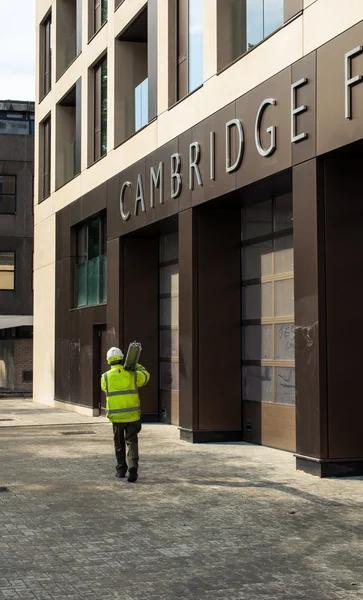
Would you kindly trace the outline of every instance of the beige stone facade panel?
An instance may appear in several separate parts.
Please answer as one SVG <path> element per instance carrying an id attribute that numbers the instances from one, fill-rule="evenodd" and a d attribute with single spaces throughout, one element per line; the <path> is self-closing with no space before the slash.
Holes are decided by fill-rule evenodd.
<path id="1" fill-rule="evenodd" d="M 34 269 L 35 271 L 55 262 L 55 213 L 35 225 L 34 240 Z"/>
<path id="2" fill-rule="evenodd" d="M 121 32 L 134 18 L 142 9 L 147 3 L 147 0 L 125 0 L 117 9 L 114 14 L 114 37 L 117 37 Z"/>
<path id="3" fill-rule="evenodd" d="M 42 268 L 36 269 L 34 273 L 34 345 L 33 349 L 34 355 L 34 366 L 33 397 L 36 402 L 48 405 L 53 406 L 54 402 L 54 367 L 55 327 L 55 262 Z M 47 241 L 54 246 L 54 234 L 53 239 Z"/>
<path id="4" fill-rule="evenodd" d="M 233 101 L 268 79 L 302 57 L 302 18 L 300 17 L 261 44 L 219 75 L 208 80 L 201 89 L 192 94 L 165 114 L 158 117 L 158 144 L 162 145 Z"/>
<path id="5" fill-rule="evenodd" d="M 304 54 L 307 54 L 321 46 L 347 29 L 359 22 L 363 19 L 363 4 L 362 0 L 347 0 L 343 3 L 342 0 L 318 0 L 309 7 L 304 13 Z"/>

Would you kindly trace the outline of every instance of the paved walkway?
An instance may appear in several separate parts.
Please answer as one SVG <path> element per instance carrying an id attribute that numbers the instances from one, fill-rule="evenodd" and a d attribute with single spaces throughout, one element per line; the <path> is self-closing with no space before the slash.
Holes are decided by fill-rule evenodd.
<path id="1" fill-rule="evenodd" d="M 190 445 L 179 440 L 177 430 L 163 425 L 145 425 L 140 440 L 143 461 L 138 484 L 115 480 L 111 427 L 95 420 L 91 423 L 45 427 L 0 427 L 0 486 L 7 486 L 9 490 L 0 494 L 0 598 L 75 600 L 190 600 L 363 600 L 363 479 L 319 480 L 294 470 L 294 460 L 291 454 L 245 444 Z"/>
<path id="2" fill-rule="evenodd" d="M 35 403 L 29 399 L 0 398 L 0 427 L 53 425 L 58 425 L 62 424 L 67 425 L 89 423 L 109 422 L 106 417 L 99 417 L 95 418 L 82 415 L 64 410 L 56 409 L 43 405 Z"/>

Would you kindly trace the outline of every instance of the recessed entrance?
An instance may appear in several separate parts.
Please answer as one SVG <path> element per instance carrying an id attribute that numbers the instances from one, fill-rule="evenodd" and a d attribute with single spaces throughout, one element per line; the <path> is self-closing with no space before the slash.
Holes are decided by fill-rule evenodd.
<path id="1" fill-rule="evenodd" d="M 107 340 L 107 330 L 106 325 L 98 325 L 94 327 L 94 349 L 93 353 L 94 361 L 94 369 L 93 367 L 94 379 L 93 406 L 94 409 L 98 409 L 99 414 L 105 414 L 106 406 L 106 397 L 100 386 L 100 381 L 102 374 L 109 370 L 109 366 L 106 359 L 108 349 Z"/>

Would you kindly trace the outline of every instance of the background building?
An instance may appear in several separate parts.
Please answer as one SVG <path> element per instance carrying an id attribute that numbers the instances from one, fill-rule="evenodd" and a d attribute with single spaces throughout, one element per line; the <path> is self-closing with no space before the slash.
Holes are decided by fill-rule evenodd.
<path id="1" fill-rule="evenodd" d="M 32 395 L 33 363 L 33 291 L 32 287 L 33 259 L 33 192 L 34 170 L 34 102 L 0 101 L 0 395 L 19 394 Z"/>
<path id="2" fill-rule="evenodd" d="M 144 419 L 167 421 L 179 426 L 182 438 L 192 441 L 245 440 L 296 451 L 298 467 L 320 474 L 356 473 L 363 469 L 362 408 L 359 377 L 363 331 L 358 318 L 363 254 L 363 207 L 360 198 L 363 122 L 363 4 L 356 0 L 255 0 L 235 0 L 37 0 L 38 69 L 36 119 L 35 250 L 35 397 L 38 401 L 96 415 L 103 406 L 98 384 L 107 347 L 139 340 L 144 345 L 143 360 L 153 376 L 142 396 Z"/>

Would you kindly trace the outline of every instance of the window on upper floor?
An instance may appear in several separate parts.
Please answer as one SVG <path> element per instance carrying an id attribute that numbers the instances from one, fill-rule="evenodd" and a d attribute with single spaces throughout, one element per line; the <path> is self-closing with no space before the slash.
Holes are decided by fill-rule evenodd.
<path id="1" fill-rule="evenodd" d="M 107 223 L 105 214 L 91 219 L 76 229 L 76 243 L 77 261 L 75 267 L 74 290 L 75 294 L 74 305 L 78 307 L 101 304 L 107 302 Z"/>
<path id="2" fill-rule="evenodd" d="M 92 70 L 93 82 L 93 155 L 91 163 L 99 159 L 107 153 L 107 56 L 104 56 Z"/>
<path id="3" fill-rule="evenodd" d="M 0 110 L 0 134 L 21 135 L 34 135 L 34 114 L 27 111 L 22 112 L 12 111 Z"/>
<path id="4" fill-rule="evenodd" d="M 203 73 L 203 61 L 204 57 L 203 46 L 203 14 L 204 4 L 203 0 L 176 0 L 177 40 L 177 65 L 176 69 L 177 79 L 177 100 L 181 99 L 202 85 L 204 80 Z"/>
<path id="5" fill-rule="evenodd" d="M 49 116 L 39 125 L 39 171 L 40 169 L 39 178 L 39 201 L 46 199 L 50 194 L 51 163 L 51 117 Z"/>
<path id="6" fill-rule="evenodd" d="M 82 46 L 82 0 L 57 0 L 57 18 L 56 55 L 56 74 L 58 80 L 66 70 L 81 52 Z"/>
<path id="7" fill-rule="evenodd" d="M 108 0 L 93 0 L 93 33 L 97 32 L 107 20 L 108 16 Z"/>
<path id="8" fill-rule="evenodd" d="M 79 79 L 76 84 L 57 105 L 56 115 L 57 119 L 56 152 L 56 187 L 57 189 L 69 181 L 81 171 L 81 79 Z"/>
<path id="9" fill-rule="evenodd" d="M 15 252 L 0 252 L 0 290 L 15 290 Z"/>
<path id="10" fill-rule="evenodd" d="M 217 0 L 218 46 L 218 70 L 223 68 L 245 53 L 263 40 L 280 27 L 284 22 L 284 0 Z"/>
<path id="11" fill-rule="evenodd" d="M 51 14 L 49 14 L 40 27 L 40 97 L 41 99 L 51 90 L 51 73 L 52 51 L 52 25 Z"/>
<path id="12" fill-rule="evenodd" d="M 16 211 L 16 175 L 10 175 L 0 174 L 0 214 L 14 214 Z"/>
<path id="13" fill-rule="evenodd" d="M 148 8 L 146 7 L 117 39 L 115 47 L 115 105 L 116 109 L 115 120 L 115 142 L 116 146 L 144 127 L 149 123 L 149 90 L 148 67 Z"/>

